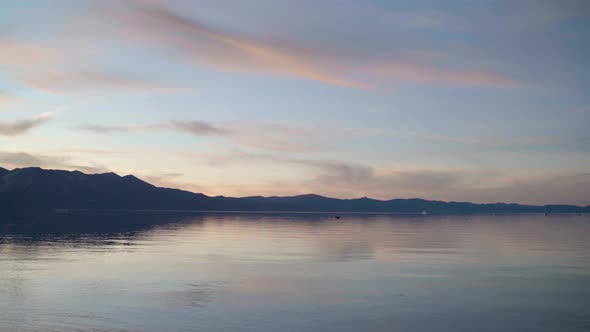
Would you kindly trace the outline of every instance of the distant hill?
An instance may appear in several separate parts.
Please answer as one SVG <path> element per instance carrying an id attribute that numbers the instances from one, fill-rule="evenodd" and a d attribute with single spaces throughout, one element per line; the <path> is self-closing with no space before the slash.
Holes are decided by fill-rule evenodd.
<path id="1" fill-rule="evenodd" d="M 466 202 L 449 202 L 418 199 L 405 199 L 377 200 L 368 198 L 348 199 L 336 199 L 312 194 L 286 197 L 264 197 L 258 196 L 235 198 L 218 196 L 214 197 L 182 190 L 157 187 L 131 175 L 121 176 L 114 173 L 94 174 L 86 174 L 78 171 L 48 170 L 35 167 L 15 169 L 11 171 L 0 168 L 0 209 L 5 212 L 50 211 L 57 209 L 160 210 L 259 211 L 376 212 L 419 213 L 423 211 L 430 213 L 572 213 L 590 213 L 590 206 L 556 205 L 538 206 L 500 203 L 484 204 L 477 204 Z"/>

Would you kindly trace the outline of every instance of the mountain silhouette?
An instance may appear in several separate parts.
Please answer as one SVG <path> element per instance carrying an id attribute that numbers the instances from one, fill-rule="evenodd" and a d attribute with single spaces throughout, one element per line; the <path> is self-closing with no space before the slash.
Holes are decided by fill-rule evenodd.
<path id="1" fill-rule="evenodd" d="M 338 199 L 312 194 L 284 197 L 269 197 L 255 196 L 238 198 L 219 196 L 214 197 L 182 190 L 157 187 L 132 175 L 120 176 L 114 173 L 86 174 L 79 171 L 51 170 L 32 167 L 10 170 L 0 168 L 0 208 L 3 212 L 50 211 L 57 209 L 128 210 L 189 210 L 212 211 L 282 211 L 341 212 L 377 212 L 420 213 L 424 211 L 431 213 L 583 213 L 590 212 L 590 206 L 583 207 L 571 205 L 551 205 L 541 206 L 499 203 L 485 204 L 477 204 L 466 202 L 449 202 L 418 199 L 404 199 L 378 200 L 364 197 L 355 199 Z"/>

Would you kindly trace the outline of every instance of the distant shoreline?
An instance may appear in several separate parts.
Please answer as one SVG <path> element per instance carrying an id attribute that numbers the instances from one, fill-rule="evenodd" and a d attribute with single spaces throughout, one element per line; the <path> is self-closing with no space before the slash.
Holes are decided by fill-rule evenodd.
<path id="1" fill-rule="evenodd" d="M 481 203 L 429 200 L 418 198 L 405 198 L 386 200 L 380 200 L 363 197 L 352 199 L 341 199 L 312 194 L 306 194 L 294 196 L 260 196 L 238 197 L 212 196 L 176 189 L 157 187 L 132 175 L 120 176 L 114 173 L 88 174 L 78 171 L 50 170 L 34 167 L 9 170 L 0 168 L 0 213 L 57 212 L 65 213 L 69 211 L 131 211 L 183 213 L 281 213 L 364 214 L 419 215 L 436 214 L 481 214 L 550 213 L 590 213 L 590 206 L 562 205 L 528 205 L 512 203 Z"/>
<path id="2" fill-rule="evenodd" d="M 241 214 L 325 214 L 329 215 L 333 214 L 348 215 L 376 214 L 381 215 L 417 215 L 426 217 L 427 216 L 434 215 L 438 216 L 445 215 L 509 215 L 527 214 L 534 215 L 536 214 L 543 215 L 543 212 L 501 212 L 497 213 L 475 212 L 439 212 L 424 214 L 420 212 L 395 212 L 373 211 L 295 211 L 253 210 L 161 210 L 139 209 L 66 209 L 69 211 L 53 211 L 54 213 L 99 212 L 130 212 L 153 213 L 218 213 Z M 571 215 L 585 214 L 589 214 L 585 212 L 555 212 L 548 215 L 553 215 L 557 214 L 562 215 L 573 214 Z"/>

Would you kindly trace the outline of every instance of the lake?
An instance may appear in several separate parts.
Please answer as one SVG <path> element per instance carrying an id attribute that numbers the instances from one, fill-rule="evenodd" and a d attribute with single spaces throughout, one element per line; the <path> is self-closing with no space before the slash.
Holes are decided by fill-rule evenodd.
<path id="1" fill-rule="evenodd" d="M 78 213 L 17 221 L 5 218 L 0 221 L 0 331 L 150 331 L 520 331 L 590 331 L 590 215 L 509 215 L 423 216 L 344 214 L 339 220 L 328 214 L 157 214 Z"/>

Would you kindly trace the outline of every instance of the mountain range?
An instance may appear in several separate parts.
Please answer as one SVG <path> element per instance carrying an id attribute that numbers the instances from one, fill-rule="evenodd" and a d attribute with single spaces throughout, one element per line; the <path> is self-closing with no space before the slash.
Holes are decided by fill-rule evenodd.
<path id="1" fill-rule="evenodd" d="M 238 198 L 219 196 L 209 196 L 177 189 L 157 187 L 132 175 L 120 176 L 114 173 L 86 174 L 79 171 L 53 170 L 31 167 L 8 170 L 0 167 L 0 209 L 4 212 L 17 213 L 35 211 L 52 211 L 57 209 L 84 210 L 188 210 L 211 211 L 293 211 L 328 212 L 371 212 L 420 213 L 424 211 L 431 213 L 590 213 L 590 206 L 558 205 L 548 205 L 542 206 L 500 203 L 480 204 L 465 202 L 451 202 L 428 200 L 416 198 L 406 199 L 378 200 L 364 197 L 355 199 L 338 199 L 312 194 L 284 197 L 269 197 L 255 196 Z"/>

